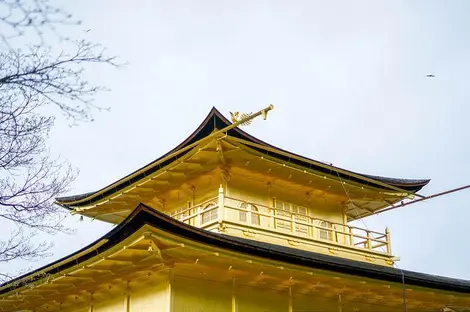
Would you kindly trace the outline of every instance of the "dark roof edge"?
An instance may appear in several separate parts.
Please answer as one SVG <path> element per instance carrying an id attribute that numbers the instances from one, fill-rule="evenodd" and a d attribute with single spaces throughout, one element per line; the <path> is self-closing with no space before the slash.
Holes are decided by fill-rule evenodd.
<path id="1" fill-rule="evenodd" d="M 120 179 L 106 186 L 99 190 L 70 196 L 57 197 L 55 202 L 57 202 L 66 208 L 66 202 L 77 201 L 104 190 L 120 182 L 124 182 L 130 177 L 147 167 L 150 167 L 156 162 L 175 152 L 180 149 L 185 147 L 185 146 L 197 141 L 197 136 L 201 131 L 211 120 L 215 116 L 222 116 L 220 112 L 213 106 L 210 112 L 196 130 L 188 137 L 181 143 L 174 148 L 155 160 L 140 168 Z"/>
<path id="2" fill-rule="evenodd" d="M 35 281 L 34 274 L 41 272 L 49 275 L 55 274 L 93 257 L 109 249 L 134 233 L 145 225 L 149 225 L 176 236 L 212 246 L 218 248 L 282 262 L 311 268 L 397 283 L 401 283 L 404 275 L 405 284 L 415 286 L 464 293 L 470 293 L 470 281 L 432 275 L 362 262 L 316 253 L 245 239 L 228 236 L 210 232 L 190 226 L 144 205 L 140 204 L 124 221 L 97 241 L 68 256 L 13 280 L 0 286 L 7 288 L 0 290 L 0 294 L 5 293 L 21 286 L 21 281 L 31 275 L 31 281 Z M 70 259 L 88 249 L 91 250 L 76 258 Z M 104 238 L 107 242 L 99 246 Z"/>
<path id="3" fill-rule="evenodd" d="M 90 204 L 113 193 L 117 192 L 123 188 L 130 185 L 172 162 L 176 159 L 184 155 L 189 151 L 185 152 L 173 159 L 166 160 L 154 168 L 154 164 L 162 159 L 210 134 L 215 129 L 222 129 L 232 123 L 226 118 L 214 107 L 199 126 L 188 138 L 167 153 L 139 169 L 117 181 L 97 191 L 77 195 L 60 197 L 56 198 L 57 203 L 67 208 L 68 203 L 81 200 L 100 192 L 97 196 L 77 204 L 76 206 L 82 206 Z M 340 175 L 342 179 L 365 183 L 358 178 L 351 176 L 356 175 L 371 179 L 400 188 L 413 193 L 418 191 L 430 182 L 430 179 L 399 179 L 362 174 L 329 165 L 329 169 L 321 166 L 309 164 L 308 162 L 319 163 L 318 161 L 284 150 L 263 141 L 255 137 L 237 127 L 227 131 L 230 135 L 279 151 L 282 153 L 286 153 L 305 160 L 305 161 L 294 159 L 278 154 L 250 146 L 250 148 L 284 161 L 289 161 L 303 167 L 312 169 L 329 174 Z M 377 184 L 376 187 L 384 189 L 383 185 Z M 336 170 L 344 171 L 346 174 L 340 173 Z M 140 175 L 136 173 L 143 171 Z M 107 191 L 103 190 L 110 189 Z"/>

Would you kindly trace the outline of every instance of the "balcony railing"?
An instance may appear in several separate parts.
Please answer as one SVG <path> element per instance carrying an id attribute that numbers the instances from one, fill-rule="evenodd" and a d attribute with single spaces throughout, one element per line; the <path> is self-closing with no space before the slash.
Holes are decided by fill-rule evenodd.
<path id="1" fill-rule="evenodd" d="M 382 233 L 345 224 L 333 222 L 283 210 L 279 210 L 257 203 L 253 203 L 230 197 L 225 197 L 220 195 L 204 201 L 193 207 L 182 210 L 170 215 L 183 222 L 200 228 L 211 229 L 223 224 L 252 229 L 253 231 L 284 235 L 291 237 L 329 245 L 333 247 L 338 246 L 356 250 L 382 254 L 391 258 L 390 233 L 387 229 Z"/>

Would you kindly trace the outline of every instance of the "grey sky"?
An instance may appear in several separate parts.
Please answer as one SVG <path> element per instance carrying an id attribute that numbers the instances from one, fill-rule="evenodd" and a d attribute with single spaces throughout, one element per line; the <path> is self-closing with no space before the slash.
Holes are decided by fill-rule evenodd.
<path id="1" fill-rule="evenodd" d="M 92 29 L 86 36 L 104 45 L 130 63 L 125 69 L 117 71 L 98 68 L 88 72 L 90 78 L 108 86 L 113 91 L 98 95 L 97 104 L 113 107 L 111 113 L 98 113 L 94 123 L 71 128 L 59 120 L 50 140 L 52 149 L 81 170 L 74 187 L 74 194 L 101 188 L 153 160 L 178 144 L 194 130 L 214 105 L 227 116 L 229 110 L 254 111 L 273 103 L 276 107 L 266 122 L 258 120 L 245 130 L 261 139 L 287 150 L 358 172 L 397 177 L 432 178 L 431 184 L 421 193 L 428 194 L 470 183 L 470 132 L 467 82 L 470 69 L 470 1 L 222 1 L 104 1 L 82 0 L 67 4 L 67 8 L 84 21 L 83 29 Z M 364 220 L 370 229 L 383 230 L 387 224 L 391 230 L 393 253 L 401 257 L 400 268 L 470 279 L 468 242 L 463 231 L 468 228 L 470 191 L 464 192 L 394 211 Z M 109 225 L 70 218 L 69 223 L 79 231 L 73 236 L 58 235 L 50 238 L 55 242 L 54 256 L 34 264 L 35 268 L 68 254 L 93 241 L 110 229 Z M 25 264 L 19 262 L 7 265 L 11 272 Z M 429 72 L 437 76 L 433 79 L 424 78 Z"/>

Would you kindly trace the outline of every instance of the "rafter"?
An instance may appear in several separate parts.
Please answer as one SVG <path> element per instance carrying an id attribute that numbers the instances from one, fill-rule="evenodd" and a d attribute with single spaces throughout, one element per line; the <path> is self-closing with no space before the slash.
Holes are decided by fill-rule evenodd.
<path id="1" fill-rule="evenodd" d="M 224 150 L 223 148 L 220 140 L 217 140 L 217 146 L 216 150 L 217 150 L 220 163 L 224 166 L 226 166 L 227 163 L 224 154 Z"/>
<path id="2" fill-rule="evenodd" d="M 187 159 L 182 162 L 185 163 L 193 165 L 197 165 L 202 166 L 205 164 L 205 161 L 199 161 L 189 158 L 191 159 Z"/>
<path id="3" fill-rule="evenodd" d="M 116 215 L 122 213 L 127 213 L 133 211 L 130 209 L 121 209 L 117 210 L 112 210 L 107 212 L 101 213 L 96 214 L 96 216 L 98 216 L 103 217 L 101 216 Z"/>

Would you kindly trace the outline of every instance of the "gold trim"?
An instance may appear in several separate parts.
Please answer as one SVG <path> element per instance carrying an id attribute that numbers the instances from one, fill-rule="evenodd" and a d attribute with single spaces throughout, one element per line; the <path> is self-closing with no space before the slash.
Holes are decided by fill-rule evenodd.
<path id="1" fill-rule="evenodd" d="M 155 162 L 150 164 L 127 176 L 96 192 L 82 199 L 68 202 L 62 201 L 56 201 L 56 204 L 63 206 L 72 206 L 79 203 L 86 201 L 95 197 L 105 192 L 114 188 L 118 185 L 156 166 L 161 163 L 197 146 L 204 142 L 209 141 L 218 136 L 242 124 L 259 116 L 261 116 L 265 119 L 268 111 L 269 111 L 275 108 L 272 104 L 267 107 L 259 111 L 239 120 L 224 128 L 213 132 L 209 135 L 199 140 L 164 157 Z"/>
<path id="2" fill-rule="evenodd" d="M 333 166 L 328 165 L 321 162 L 315 161 L 286 152 L 282 151 L 278 149 L 269 147 L 259 144 L 255 143 L 229 136 L 228 139 L 233 140 L 239 143 L 262 149 L 279 154 L 302 161 L 328 169 L 331 169 L 337 172 L 357 178 L 386 187 L 390 188 L 396 191 L 408 194 L 408 196 L 413 195 L 421 197 L 423 196 L 417 194 L 383 182 L 358 174 Z"/>

